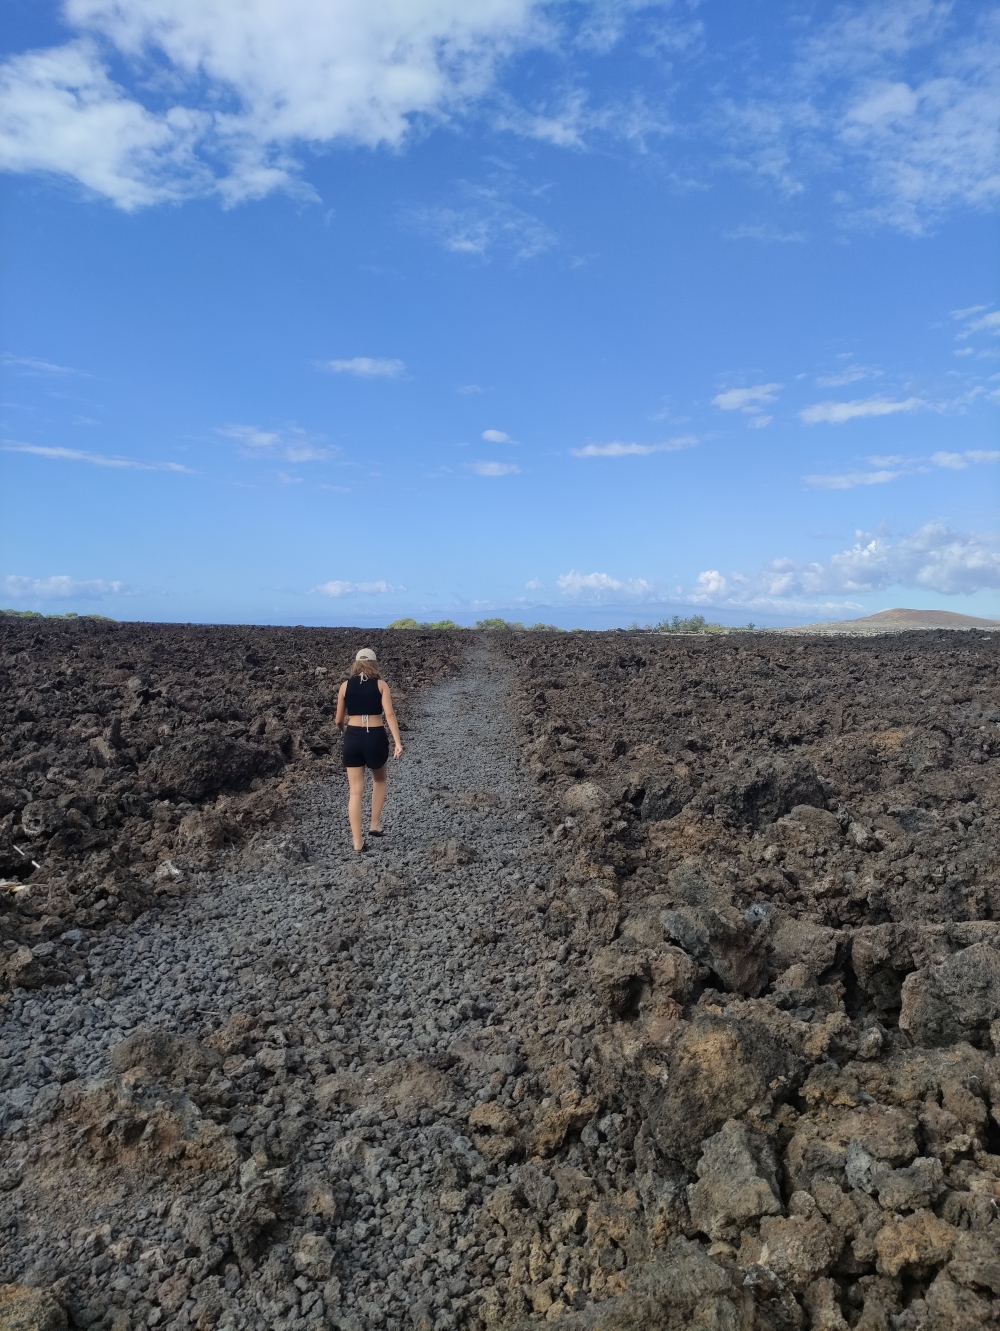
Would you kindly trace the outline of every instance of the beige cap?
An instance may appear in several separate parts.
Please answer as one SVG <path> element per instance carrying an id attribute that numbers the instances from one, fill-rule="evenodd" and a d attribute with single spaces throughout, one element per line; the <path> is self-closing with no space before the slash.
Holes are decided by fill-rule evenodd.
<path id="1" fill-rule="evenodd" d="M 377 657 L 375 651 L 367 646 L 358 651 L 355 660 L 360 661 L 368 661 L 377 662 Z"/>

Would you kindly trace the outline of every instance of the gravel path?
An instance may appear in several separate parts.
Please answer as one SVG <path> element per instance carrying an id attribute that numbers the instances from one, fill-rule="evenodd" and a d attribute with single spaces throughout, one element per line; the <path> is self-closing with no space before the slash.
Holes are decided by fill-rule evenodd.
<path id="1" fill-rule="evenodd" d="M 14 1203 L 0 1252 L 5 1278 L 54 1286 L 81 1325 L 161 1326 L 450 1328 L 481 1325 L 477 1310 L 509 1268 L 502 1241 L 490 1245 L 476 1217 L 505 1175 L 504 1149 L 477 1151 L 468 1118 L 477 1105 L 493 1104 L 499 1130 L 531 1091 L 520 1043 L 528 1037 L 556 1040 L 551 991 L 536 1006 L 534 989 L 557 981 L 566 955 L 534 923 L 549 898 L 551 841 L 519 764 L 515 722 L 507 709 L 510 664 L 479 646 L 461 676 L 424 694 L 410 722 L 404 759 L 391 767 L 384 837 L 363 858 L 352 854 L 346 820 L 346 783 L 317 784 L 300 797 L 293 833 L 277 838 L 279 860 L 213 875 L 207 887 L 81 946 L 91 979 L 37 996 L 16 990 L 0 1028 L 1 1110 L 11 1142 L 4 1179 Z M 165 1096 L 189 1143 L 217 1139 L 200 1154 L 142 1156 L 142 1140 L 156 1138 Z M 133 1129 L 99 1127 L 112 1146 L 96 1147 L 93 1123 L 109 1087 L 139 1108 Z M 216 1067 L 181 1042 L 152 1047 L 143 1033 L 153 1027 L 214 1045 Z M 146 1073 L 123 1094 L 130 1057 L 108 1053 L 121 1043 Z M 73 1126 L 86 1145 L 66 1158 Z"/>

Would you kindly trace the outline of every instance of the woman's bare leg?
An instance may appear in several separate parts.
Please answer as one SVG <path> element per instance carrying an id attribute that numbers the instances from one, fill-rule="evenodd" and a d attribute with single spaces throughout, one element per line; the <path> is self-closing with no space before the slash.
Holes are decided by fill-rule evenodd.
<path id="1" fill-rule="evenodd" d="M 360 851 L 363 847 L 364 841 L 362 827 L 362 803 L 364 791 L 365 767 L 350 767 L 346 769 L 349 786 L 348 812 L 351 831 L 355 851 Z"/>
<path id="2" fill-rule="evenodd" d="M 381 817 L 386 795 L 387 764 L 372 772 L 373 783 L 371 811 L 371 828 L 375 831 L 379 831 Z"/>

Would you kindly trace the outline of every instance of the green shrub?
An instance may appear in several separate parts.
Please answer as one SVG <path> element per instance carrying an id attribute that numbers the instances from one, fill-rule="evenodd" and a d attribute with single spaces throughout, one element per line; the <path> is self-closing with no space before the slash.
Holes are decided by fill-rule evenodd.
<path id="1" fill-rule="evenodd" d="M 706 633 L 720 633 L 729 631 L 722 624 L 706 621 L 703 615 L 697 615 L 684 619 L 675 614 L 669 621 L 665 620 L 655 626 L 655 631 L 663 633 L 697 634 Z"/>
<path id="2" fill-rule="evenodd" d="M 449 619 L 435 622 L 419 622 L 412 618 L 402 618 L 387 624 L 386 629 L 403 630 L 421 629 L 426 630 L 457 630 L 463 627 Z"/>

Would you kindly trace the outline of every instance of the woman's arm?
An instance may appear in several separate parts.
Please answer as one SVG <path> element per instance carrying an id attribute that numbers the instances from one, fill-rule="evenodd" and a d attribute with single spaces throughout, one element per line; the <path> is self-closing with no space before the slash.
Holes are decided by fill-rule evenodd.
<path id="1" fill-rule="evenodd" d="M 337 708 L 335 722 L 338 729 L 342 731 L 346 722 L 346 704 L 345 700 L 346 696 L 347 680 L 340 687 L 338 693 Z"/>
<path id="2" fill-rule="evenodd" d="M 403 748 L 400 737 L 397 720 L 392 702 L 390 689 L 384 681 L 380 679 L 379 684 L 382 701 L 384 718 L 391 732 L 395 745 L 394 758 L 398 759 L 402 756 Z"/>

